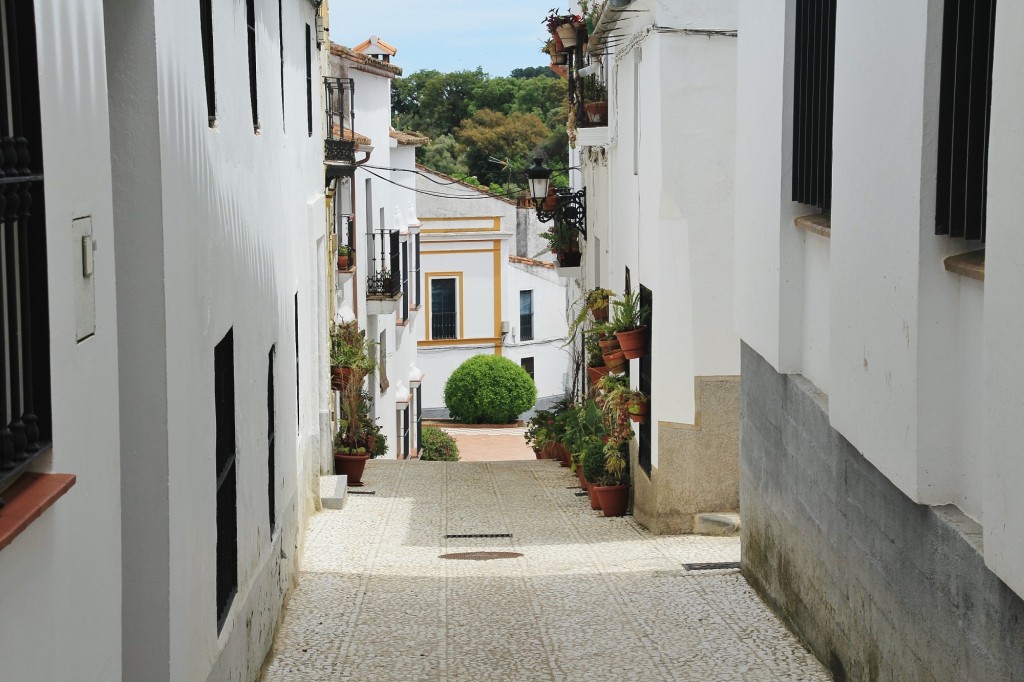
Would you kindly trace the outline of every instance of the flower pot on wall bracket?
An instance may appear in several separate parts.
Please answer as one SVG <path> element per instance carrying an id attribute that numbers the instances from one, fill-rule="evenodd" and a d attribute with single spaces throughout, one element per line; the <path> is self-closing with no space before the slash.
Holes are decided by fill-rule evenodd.
<path id="1" fill-rule="evenodd" d="M 588 367 L 587 370 L 588 375 L 592 384 L 595 384 L 603 376 L 609 373 L 610 369 L 605 365 L 598 367 Z"/>
<path id="2" fill-rule="evenodd" d="M 638 401 L 631 404 L 628 409 L 630 419 L 634 422 L 639 423 L 645 423 L 649 412 L 648 403 L 645 401 Z"/>
<path id="3" fill-rule="evenodd" d="M 643 357 L 645 353 L 646 337 L 647 329 L 645 325 L 632 330 L 616 332 L 616 337 L 624 354 L 627 359 L 635 359 Z"/>
<path id="4" fill-rule="evenodd" d="M 584 109 L 588 123 L 595 126 L 606 126 L 608 122 L 608 102 L 589 102 L 584 105 Z"/>
<path id="5" fill-rule="evenodd" d="M 597 341 L 603 355 L 612 353 L 616 351 L 621 350 L 617 339 L 613 338 Z"/>
<path id="6" fill-rule="evenodd" d="M 624 371 L 627 363 L 627 359 L 623 351 L 617 350 L 604 355 L 603 358 L 610 373 L 620 373 Z"/>
<path id="7" fill-rule="evenodd" d="M 570 252 L 559 252 L 557 255 L 557 263 L 559 267 L 580 267 L 582 255 L 579 251 L 572 251 Z"/>
<path id="8" fill-rule="evenodd" d="M 351 380 L 354 371 L 353 367 L 331 366 L 331 385 L 333 390 L 344 392 L 346 391 Z"/>
<path id="9" fill-rule="evenodd" d="M 576 27 L 570 23 L 560 25 L 556 30 L 557 35 L 564 47 L 567 48 L 575 47 L 578 42 Z"/>
<path id="10" fill-rule="evenodd" d="M 559 266 L 555 268 L 557 276 L 570 279 L 578 279 L 582 277 L 582 268 L 578 266 L 576 267 L 563 267 Z"/>

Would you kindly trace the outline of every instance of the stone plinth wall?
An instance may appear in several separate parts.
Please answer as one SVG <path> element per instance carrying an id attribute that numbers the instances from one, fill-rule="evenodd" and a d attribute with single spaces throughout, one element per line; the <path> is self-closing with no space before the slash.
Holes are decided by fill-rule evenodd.
<path id="1" fill-rule="evenodd" d="M 800 375 L 782 375 L 745 343 L 742 350 L 742 403 L 740 468 L 742 573 L 765 601 L 831 670 L 836 680 L 1024 680 L 1024 602 L 985 567 L 981 546 L 981 526 L 952 506 L 928 507 L 912 502 L 829 425 L 827 397 Z"/>
<path id="2" fill-rule="evenodd" d="M 695 514 L 710 512 L 730 512 L 739 510 L 738 458 L 740 385 L 739 376 L 721 377 L 696 377 L 698 414 L 694 425 L 660 422 L 657 429 L 658 445 L 658 466 L 653 467 L 649 479 L 637 464 L 635 451 L 632 466 L 634 485 L 634 518 L 654 533 L 664 534 L 692 533 Z"/>

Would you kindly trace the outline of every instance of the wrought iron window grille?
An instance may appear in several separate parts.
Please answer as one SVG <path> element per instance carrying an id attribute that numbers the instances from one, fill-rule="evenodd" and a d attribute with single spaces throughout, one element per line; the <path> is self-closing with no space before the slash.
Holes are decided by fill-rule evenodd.
<path id="1" fill-rule="evenodd" d="M 354 80 L 350 78 L 324 77 L 325 95 L 325 112 L 328 125 L 324 151 L 326 164 L 354 165 L 355 161 L 355 150 L 356 146 L 354 126 Z"/>

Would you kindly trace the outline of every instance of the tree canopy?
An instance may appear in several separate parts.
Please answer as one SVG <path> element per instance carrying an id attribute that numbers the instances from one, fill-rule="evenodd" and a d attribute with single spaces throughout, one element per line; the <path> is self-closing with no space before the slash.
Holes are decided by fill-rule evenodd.
<path id="1" fill-rule="evenodd" d="M 431 137 L 432 143 L 417 150 L 418 161 L 433 169 L 513 194 L 525 185 L 523 174 L 537 151 L 547 158 L 551 168 L 564 168 L 568 154 L 568 137 L 565 129 L 567 84 L 545 67 L 515 69 L 509 77 L 491 77 L 480 69 L 446 73 L 433 70 L 421 70 L 393 81 L 392 94 L 393 125 L 396 129 L 421 132 Z M 553 182 L 565 185 L 564 176 L 556 173 Z"/>

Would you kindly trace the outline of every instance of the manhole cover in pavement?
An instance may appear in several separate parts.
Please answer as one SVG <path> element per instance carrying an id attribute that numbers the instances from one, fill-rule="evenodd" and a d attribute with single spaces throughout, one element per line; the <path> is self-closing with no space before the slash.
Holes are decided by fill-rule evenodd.
<path id="1" fill-rule="evenodd" d="M 462 552 L 440 555 L 440 559 L 483 561 L 501 559 L 506 559 L 519 558 L 525 555 L 521 553 L 513 552 L 491 551 L 474 551 L 470 552 Z"/>

